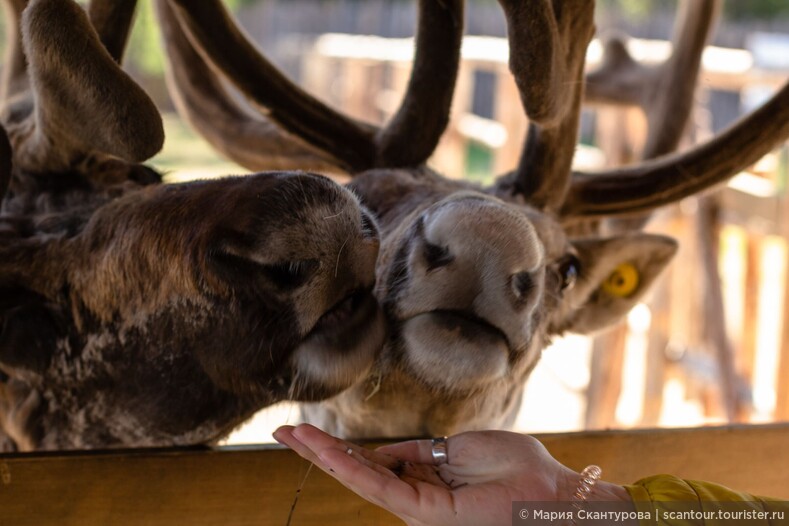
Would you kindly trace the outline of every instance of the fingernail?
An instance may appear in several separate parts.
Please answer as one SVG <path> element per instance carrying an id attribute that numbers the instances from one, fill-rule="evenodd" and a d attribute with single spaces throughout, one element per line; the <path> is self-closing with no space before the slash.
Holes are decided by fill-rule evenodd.
<path id="1" fill-rule="evenodd" d="M 272 436 L 276 439 L 278 435 L 281 435 L 285 430 L 289 429 L 293 430 L 293 426 L 288 425 L 284 425 L 279 427 L 272 433 Z"/>

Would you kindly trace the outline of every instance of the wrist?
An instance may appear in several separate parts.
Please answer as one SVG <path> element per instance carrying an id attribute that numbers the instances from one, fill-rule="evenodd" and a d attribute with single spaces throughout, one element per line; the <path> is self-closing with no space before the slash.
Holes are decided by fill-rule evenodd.
<path id="1" fill-rule="evenodd" d="M 628 513 L 636 510 L 635 505 L 629 493 L 623 486 L 598 479 L 595 475 L 590 476 L 589 472 L 579 473 L 571 471 L 565 479 L 564 488 L 559 492 L 560 498 L 570 502 L 573 509 L 573 515 L 578 517 L 571 520 L 570 524 L 577 525 L 582 523 L 581 518 L 593 517 L 595 513 L 604 512 Z M 623 525 L 637 525 L 638 521 L 633 517 L 627 517 L 616 520 Z"/>
<path id="2" fill-rule="evenodd" d="M 632 502 L 632 499 L 627 491 L 623 486 L 600 480 L 596 484 L 587 500 L 592 501 Z"/>
<path id="3" fill-rule="evenodd" d="M 585 500 L 593 501 L 632 502 L 630 495 L 623 486 L 601 480 L 597 480 L 590 486 L 590 492 Z M 584 484 L 581 474 L 568 469 L 565 474 L 563 483 L 557 491 L 558 501 L 573 501 L 576 493 Z"/>

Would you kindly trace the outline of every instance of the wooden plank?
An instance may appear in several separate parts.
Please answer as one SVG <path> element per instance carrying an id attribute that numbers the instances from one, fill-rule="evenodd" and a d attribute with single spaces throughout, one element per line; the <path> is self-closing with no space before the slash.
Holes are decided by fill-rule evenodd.
<path id="1" fill-rule="evenodd" d="M 776 420 L 789 421 L 789 272 L 784 268 L 785 276 L 783 287 L 783 322 L 779 347 L 778 370 L 776 374 L 776 406 L 774 416 Z M 783 192 L 781 206 L 783 213 L 780 228 L 781 235 L 785 240 L 789 240 L 789 196 L 789 192 Z"/>
<path id="2" fill-rule="evenodd" d="M 450 122 L 441 138 L 438 146 L 429 160 L 428 164 L 439 172 L 450 178 L 459 179 L 464 177 L 466 170 L 466 153 L 468 141 L 458 129 L 458 124 L 463 115 L 470 112 L 473 87 L 473 69 L 467 62 L 461 62 L 457 79 L 450 116 Z"/>
<path id="3" fill-rule="evenodd" d="M 528 119 L 523 108 L 517 86 L 512 76 L 508 70 L 498 70 L 496 78 L 494 119 L 505 127 L 507 131 L 507 138 L 505 143 L 495 151 L 493 173 L 498 174 L 505 173 L 517 167 L 526 138 L 528 126 Z"/>
<path id="4" fill-rule="evenodd" d="M 754 384 L 754 373 L 757 351 L 758 327 L 760 315 L 759 308 L 762 256 L 762 237 L 757 233 L 748 233 L 746 237 L 745 272 L 745 279 L 743 295 L 743 321 L 742 336 L 739 351 L 739 368 L 743 377 L 747 380 L 749 388 Z"/>
<path id="5" fill-rule="evenodd" d="M 780 346 L 779 365 L 776 375 L 776 406 L 774 418 L 779 421 L 789 421 L 789 320 L 786 319 L 789 314 L 789 284 L 784 289 L 784 320 L 782 330 L 782 338 Z M 789 283 L 789 275 L 786 282 Z"/>
<path id="6" fill-rule="evenodd" d="M 0 510 L 3 526 L 38 526 L 48 524 L 90 526 L 99 525 L 128 526 L 217 525 L 234 526 L 286 525 L 297 491 L 301 487 L 291 523 L 295 525 L 370 524 L 401 524 L 395 517 L 362 500 L 315 468 L 308 472 L 309 464 L 288 450 L 265 446 L 244 448 L 150 450 L 8 455 L 0 456 Z M 576 471 L 593 462 L 604 468 L 604 479 L 625 484 L 648 475 L 667 472 L 687 478 L 712 480 L 753 493 L 789 499 L 789 471 L 776 467 L 789 465 L 789 424 L 778 425 L 668 430 L 569 433 L 538 436 L 555 457 Z"/>
<path id="7" fill-rule="evenodd" d="M 655 285 L 649 304 L 651 312 L 651 321 L 646 342 L 646 376 L 644 380 L 644 397 L 641 424 L 646 427 L 653 427 L 659 424 L 661 414 L 663 407 L 664 388 L 666 381 L 666 349 L 669 344 L 671 331 L 670 324 L 669 307 L 671 303 L 670 290 L 670 283 L 673 267 L 668 267 L 666 276 L 662 276 Z"/>
<path id="8" fill-rule="evenodd" d="M 586 392 L 587 404 L 585 418 L 585 429 L 603 429 L 616 427 L 616 410 L 622 388 L 622 377 L 628 330 L 628 325 L 624 321 L 600 334 L 596 335 L 593 341 L 589 384 Z"/>
<path id="9" fill-rule="evenodd" d="M 367 503 L 316 469 L 307 472 L 310 464 L 289 451 L 265 448 L 232 451 L 218 450 L 127 451 L 97 454 L 33 455 L 0 459 L 0 471 L 7 473 L 8 482 L 0 485 L 0 511 L 3 526 L 39 526 L 49 524 L 84 526 L 103 525 L 122 526 L 126 525 L 169 526 L 186 524 L 191 525 L 257 526 L 270 524 L 285 525 L 298 488 L 303 483 L 292 521 L 293 525 L 324 524 L 399 524 L 393 516 Z"/>

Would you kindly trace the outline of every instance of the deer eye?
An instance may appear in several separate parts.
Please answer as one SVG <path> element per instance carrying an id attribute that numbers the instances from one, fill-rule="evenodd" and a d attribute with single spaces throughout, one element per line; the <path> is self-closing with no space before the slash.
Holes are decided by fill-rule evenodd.
<path id="1" fill-rule="evenodd" d="M 533 278 L 529 272 L 519 272 L 512 277 L 512 284 L 517 296 L 521 298 L 525 297 L 534 289 L 535 285 Z"/>
<path id="2" fill-rule="evenodd" d="M 262 277 L 282 289 L 290 289 L 302 286 L 319 267 L 319 260 L 313 259 L 286 261 L 271 263 L 262 263 L 241 255 L 225 250 L 217 250 L 210 255 L 217 262 L 219 270 L 226 279 L 241 286 L 248 286 L 250 277 L 263 275 Z"/>
<path id="3" fill-rule="evenodd" d="M 313 259 L 308 260 L 290 261 L 280 262 L 272 264 L 261 264 L 260 267 L 264 274 L 277 285 L 283 288 L 295 288 L 305 283 L 318 267 L 318 261 Z"/>
<path id="4" fill-rule="evenodd" d="M 580 262 L 576 256 L 570 254 L 563 257 L 559 262 L 558 270 L 560 278 L 560 290 L 569 290 L 575 285 L 580 271 Z"/>
<path id="5" fill-rule="evenodd" d="M 449 248 L 437 245 L 427 242 L 425 242 L 423 250 L 423 255 L 429 271 L 441 267 L 448 265 L 454 259 L 449 252 Z"/>

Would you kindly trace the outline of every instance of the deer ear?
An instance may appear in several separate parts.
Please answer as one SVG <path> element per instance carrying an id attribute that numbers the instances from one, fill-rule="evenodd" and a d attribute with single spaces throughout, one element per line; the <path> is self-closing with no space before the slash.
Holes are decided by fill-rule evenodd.
<path id="1" fill-rule="evenodd" d="M 63 315 L 57 307 L 38 294 L 22 288 L 0 288 L 0 294 L 4 299 L 0 303 L 0 371 L 13 374 L 13 370 L 23 370 L 40 374 L 45 372 L 48 367 L 58 339 L 64 334 Z"/>
<path id="2" fill-rule="evenodd" d="M 588 333 L 605 328 L 622 318 L 642 297 L 676 253 L 677 243 L 673 239 L 663 236 L 637 233 L 614 238 L 579 240 L 573 241 L 581 267 L 580 276 L 575 286 L 565 294 L 570 317 L 562 327 L 571 332 Z"/>

